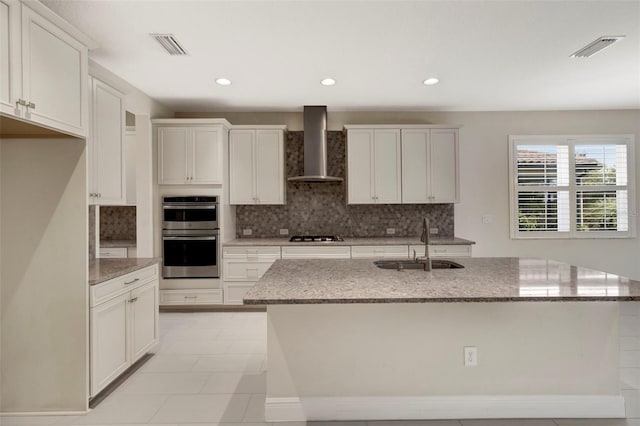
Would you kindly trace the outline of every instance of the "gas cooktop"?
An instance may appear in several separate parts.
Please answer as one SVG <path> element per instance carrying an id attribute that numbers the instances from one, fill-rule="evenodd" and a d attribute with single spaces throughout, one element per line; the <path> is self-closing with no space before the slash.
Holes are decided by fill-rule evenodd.
<path id="1" fill-rule="evenodd" d="M 307 235 L 303 236 L 295 235 L 290 238 L 289 242 L 340 242 L 345 240 L 341 237 L 336 235 L 323 235 L 319 236 L 313 235 Z"/>

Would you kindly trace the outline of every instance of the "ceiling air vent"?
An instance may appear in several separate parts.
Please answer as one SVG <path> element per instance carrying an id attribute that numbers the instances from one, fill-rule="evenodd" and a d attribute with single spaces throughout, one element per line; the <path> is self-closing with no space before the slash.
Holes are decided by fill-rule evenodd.
<path id="1" fill-rule="evenodd" d="M 571 57 L 578 58 L 585 58 L 590 57 L 594 55 L 604 49 L 610 46 L 614 43 L 626 37 L 624 36 L 602 36 L 581 49 L 571 55 Z"/>
<path id="2" fill-rule="evenodd" d="M 165 50 L 171 55 L 187 55 L 186 50 L 182 47 L 173 34 L 150 34 L 154 39 L 160 43 Z"/>

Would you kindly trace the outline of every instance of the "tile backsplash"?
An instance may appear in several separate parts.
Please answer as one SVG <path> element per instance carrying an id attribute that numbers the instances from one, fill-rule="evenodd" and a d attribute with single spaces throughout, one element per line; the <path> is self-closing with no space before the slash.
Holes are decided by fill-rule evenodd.
<path id="1" fill-rule="evenodd" d="M 136 240 L 136 206 L 100 206 L 100 240 Z"/>
<path id="2" fill-rule="evenodd" d="M 438 228 L 438 235 L 454 236 L 454 213 L 453 204 L 346 205 L 346 181 L 330 183 L 286 183 L 286 205 L 236 206 L 236 237 L 242 238 L 242 229 L 252 229 L 251 238 L 280 237 L 280 229 L 288 229 L 290 235 L 335 234 L 347 237 L 385 237 L 387 228 L 395 228 L 395 236 L 407 237 L 420 235 L 422 218 L 429 217 L 432 228 Z M 303 131 L 293 131 L 287 133 L 285 148 L 287 177 L 300 176 L 303 172 Z M 328 131 L 328 175 L 345 178 L 345 136 L 342 132 Z"/>

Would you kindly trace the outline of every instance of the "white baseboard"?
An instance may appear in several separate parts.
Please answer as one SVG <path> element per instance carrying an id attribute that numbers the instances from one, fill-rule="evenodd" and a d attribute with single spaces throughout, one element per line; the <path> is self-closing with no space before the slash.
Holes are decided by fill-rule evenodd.
<path id="1" fill-rule="evenodd" d="M 265 422 L 332 420 L 377 420 L 454 419 L 511 418 L 625 418 L 624 398 L 620 396 L 601 395 L 517 396 L 498 396 L 454 396 L 432 397 L 340 397 L 266 398 L 265 407 Z"/>
<path id="2" fill-rule="evenodd" d="M 13 416 L 17 417 L 32 416 L 80 416 L 87 415 L 89 411 L 47 411 L 43 412 L 0 412 L 0 417 L 9 417 Z"/>

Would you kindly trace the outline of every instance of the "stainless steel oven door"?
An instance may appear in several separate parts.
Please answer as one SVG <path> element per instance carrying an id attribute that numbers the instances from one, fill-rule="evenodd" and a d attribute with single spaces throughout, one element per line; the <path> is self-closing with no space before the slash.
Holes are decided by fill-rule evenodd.
<path id="1" fill-rule="evenodd" d="M 174 229 L 178 230 L 187 229 L 215 229 L 219 228 L 218 219 L 218 203 L 199 203 L 195 204 L 177 203 L 163 203 L 163 229 Z"/>
<path id="2" fill-rule="evenodd" d="M 163 278 L 220 278 L 219 268 L 220 250 L 218 230 L 210 231 L 175 231 L 163 232 Z"/>

